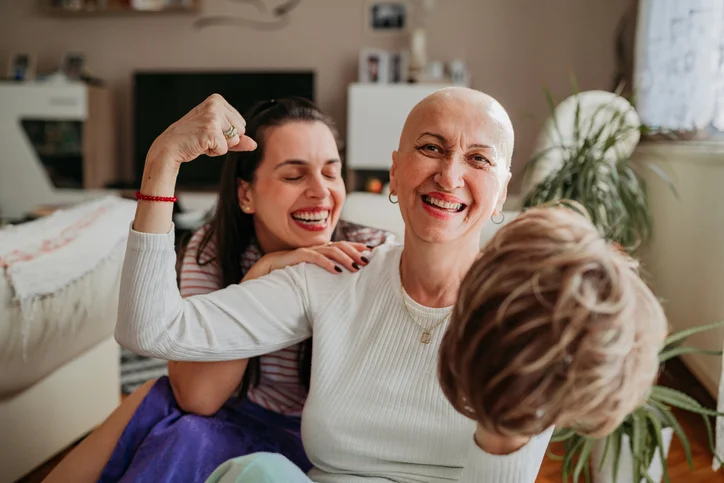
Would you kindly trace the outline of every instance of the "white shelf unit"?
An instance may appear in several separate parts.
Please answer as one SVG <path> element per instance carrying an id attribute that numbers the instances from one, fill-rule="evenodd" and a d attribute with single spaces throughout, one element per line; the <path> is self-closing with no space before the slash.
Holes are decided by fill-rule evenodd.
<path id="1" fill-rule="evenodd" d="M 348 113 L 346 155 L 347 181 L 349 189 L 354 190 L 356 175 L 365 171 L 388 171 L 391 165 L 393 151 L 397 149 L 402 128 L 409 112 L 423 98 L 437 90 L 449 86 L 445 84 L 372 84 L 354 83 L 348 87 Z"/>

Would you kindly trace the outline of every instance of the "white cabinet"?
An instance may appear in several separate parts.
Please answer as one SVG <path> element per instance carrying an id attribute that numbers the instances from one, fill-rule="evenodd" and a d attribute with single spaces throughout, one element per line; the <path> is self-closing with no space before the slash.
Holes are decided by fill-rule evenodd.
<path id="1" fill-rule="evenodd" d="M 387 170 L 391 165 L 392 152 L 397 149 L 402 128 L 409 112 L 422 98 L 447 85 L 435 84 L 350 84 L 348 91 L 348 114 L 346 156 L 347 168 L 351 170 Z"/>
<path id="2" fill-rule="evenodd" d="M 112 92 L 106 88 L 88 86 L 82 83 L 50 82 L 34 82 L 20 83 L 2 82 L 0 86 L 0 213 L 9 219 L 22 218 L 28 211 L 43 205 L 71 204 L 108 194 L 104 189 L 107 184 L 118 180 L 120 169 L 117 150 L 114 112 L 112 106 Z"/>

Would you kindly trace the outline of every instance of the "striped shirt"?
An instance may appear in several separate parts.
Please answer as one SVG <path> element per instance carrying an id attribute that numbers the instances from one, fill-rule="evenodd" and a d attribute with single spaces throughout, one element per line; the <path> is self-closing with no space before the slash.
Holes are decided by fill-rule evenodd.
<path id="1" fill-rule="evenodd" d="M 307 396 L 307 390 L 300 382 L 298 362 L 299 344 L 269 354 L 261 356 L 259 385 L 249 389 L 247 395 L 250 400 L 258 405 L 281 414 L 296 416 L 301 416 L 303 406 Z M 184 253 L 180 274 L 180 291 L 182 298 L 212 292 L 223 288 L 220 269 L 215 258 L 216 252 L 216 241 L 212 238 L 205 247 L 201 257 L 201 261 L 212 260 L 201 265 L 197 263 L 197 255 L 200 243 L 209 228 L 206 224 L 192 236 Z M 376 246 L 392 240 L 393 235 L 382 230 L 340 221 L 335 239 L 361 243 L 371 246 Z M 263 255 L 256 242 L 253 242 L 241 257 L 242 273 L 246 273 Z"/>

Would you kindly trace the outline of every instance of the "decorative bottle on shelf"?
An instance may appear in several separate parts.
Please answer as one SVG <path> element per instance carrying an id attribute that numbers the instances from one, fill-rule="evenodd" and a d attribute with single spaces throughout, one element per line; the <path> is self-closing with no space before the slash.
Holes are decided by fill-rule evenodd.
<path id="1" fill-rule="evenodd" d="M 411 30 L 409 42 L 409 48 L 410 54 L 408 79 L 410 83 L 417 83 L 424 82 L 427 77 L 428 62 L 426 29 L 427 21 L 430 12 L 434 6 L 435 0 L 417 0 L 417 4 L 412 11 Z"/>
<path id="2" fill-rule="evenodd" d="M 136 10 L 160 10 L 164 8 L 165 4 L 165 0 L 132 0 L 131 3 L 132 8 Z"/>
<path id="3" fill-rule="evenodd" d="M 409 74 L 410 83 L 417 83 L 421 81 L 424 76 L 425 70 L 427 66 L 427 53 L 426 34 L 425 29 L 421 27 L 417 27 L 413 31 L 410 37 L 410 51 Z"/>

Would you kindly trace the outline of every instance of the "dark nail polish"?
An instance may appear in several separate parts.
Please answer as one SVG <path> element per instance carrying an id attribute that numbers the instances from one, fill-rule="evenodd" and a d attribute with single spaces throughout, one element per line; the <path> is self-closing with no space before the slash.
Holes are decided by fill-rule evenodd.
<path id="1" fill-rule="evenodd" d="M 356 263 L 352 263 L 352 267 L 356 270 L 359 270 L 360 268 Z"/>
<path id="2" fill-rule="evenodd" d="M 361 260 L 365 263 L 369 263 L 369 260 L 365 257 L 361 257 Z"/>
<path id="3" fill-rule="evenodd" d="M 335 266 L 335 270 L 340 273 L 342 273 L 342 269 L 338 266 Z"/>
<path id="4" fill-rule="evenodd" d="M 376 248 L 375 247 L 370 245 L 367 245 L 367 248 L 372 249 Z"/>

